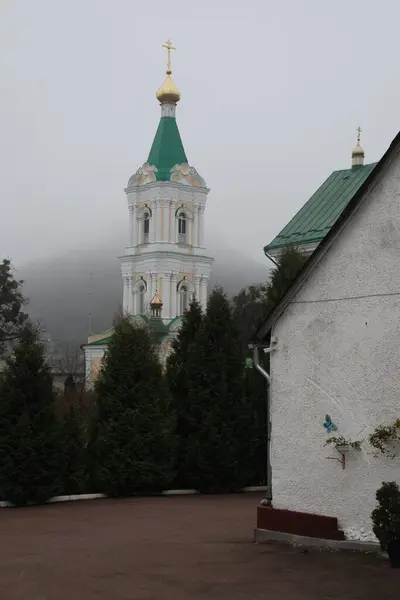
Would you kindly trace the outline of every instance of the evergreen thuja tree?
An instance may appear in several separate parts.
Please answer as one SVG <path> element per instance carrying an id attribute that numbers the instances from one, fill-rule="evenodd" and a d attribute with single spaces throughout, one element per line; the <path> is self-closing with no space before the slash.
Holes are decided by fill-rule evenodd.
<path id="1" fill-rule="evenodd" d="M 255 368 L 251 359 L 246 359 L 244 373 L 244 390 L 249 411 L 251 411 L 254 419 L 254 451 L 249 457 L 249 474 L 248 485 L 265 485 L 267 477 L 267 385 L 265 380 Z"/>
<path id="2" fill-rule="evenodd" d="M 265 316 L 266 292 L 267 284 L 254 284 L 240 290 L 233 298 L 233 313 L 239 332 L 242 349 L 244 356 L 248 355 L 248 345 L 254 334 Z"/>
<path id="3" fill-rule="evenodd" d="M 60 491 L 60 445 L 59 426 L 55 409 L 55 394 L 53 390 L 50 369 L 45 360 L 44 348 L 32 326 L 26 325 L 12 354 L 7 360 L 0 386 L 0 497 L 16 505 L 25 505 L 29 503 L 42 503 Z"/>
<path id="4" fill-rule="evenodd" d="M 248 354 L 248 345 L 250 341 L 254 339 L 254 335 L 267 316 L 275 307 L 294 280 L 307 259 L 306 255 L 295 247 L 288 247 L 283 249 L 278 257 L 275 265 L 271 271 L 269 281 L 265 283 L 255 284 L 242 289 L 233 298 L 234 315 L 239 331 L 244 356 Z"/>
<path id="5" fill-rule="evenodd" d="M 68 375 L 64 385 L 64 394 L 60 397 L 61 409 L 61 414 L 60 418 L 61 422 L 62 458 L 62 470 L 63 494 L 69 495 L 82 493 L 86 491 L 88 479 L 88 467 L 87 444 L 88 438 L 85 421 L 81 408 L 81 402 L 83 391 L 78 389 L 71 375 Z"/>
<path id="6" fill-rule="evenodd" d="M 248 407 L 244 391 L 243 372 L 243 363 L 239 335 L 228 300 L 222 290 L 214 290 L 209 298 L 206 314 L 194 344 L 190 347 L 187 367 L 189 384 L 188 395 L 188 403 L 193 431 L 188 442 L 187 455 L 187 469 L 192 481 L 192 486 L 203 492 L 229 492 L 242 488 L 249 480 L 249 457 L 254 451 L 254 420 L 252 412 Z"/>
<path id="7" fill-rule="evenodd" d="M 96 390 L 98 405 L 98 419 L 91 451 L 96 455 L 96 478 L 99 491 L 111 496 L 132 495 L 136 493 L 160 491 L 170 485 L 174 475 L 173 468 L 175 461 L 175 420 L 172 405 L 160 363 L 148 331 L 133 324 L 126 318 L 121 318 L 110 341 L 102 370 L 96 383 Z"/>
<path id="8" fill-rule="evenodd" d="M 268 315 L 275 307 L 294 280 L 307 260 L 307 256 L 295 247 L 287 247 L 282 250 L 274 267 L 271 271 L 269 281 L 264 284 L 251 285 L 241 290 L 233 299 L 234 317 L 239 330 L 243 356 L 247 365 L 252 365 L 252 353 L 249 349 L 249 343 L 253 340 L 257 330 Z M 252 458 L 253 472 L 249 481 L 257 485 L 265 481 L 267 465 L 267 417 L 266 413 L 267 391 L 265 379 L 254 368 L 246 368 L 244 374 L 244 380 L 245 392 L 249 408 L 255 416 L 255 452 Z M 265 368 L 269 369 L 269 354 L 265 359 Z"/>
<path id="9" fill-rule="evenodd" d="M 62 478 L 63 494 L 71 495 L 85 492 L 88 478 L 87 467 L 87 452 L 85 434 L 81 416 L 77 407 L 73 405 L 69 405 L 62 416 L 61 427 L 62 453 Z"/>
<path id="10" fill-rule="evenodd" d="M 194 343 L 202 322 L 203 316 L 200 305 L 195 298 L 191 303 L 189 309 L 184 315 L 178 334 L 172 345 L 172 351 L 168 357 L 166 367 L 166 377 L 168 384 L 177 418 L 176 432 L 177 436 L 177 449 L 176 478 L 173 486 L 180 488 L 186 488 L 189 484 L 187 473 L 187 463 L 186 459 L 188 442 L 196 426 L 192 421 L 192 417 L 188 397 L 189 384 L 187 362 L 190 349 Z"/>
<path id="11" fill-rule="evenodd" d="M 277 260 L 277 264 L 272 271 L 270 280 L 267 285 L 265 299 L 265 317 L 273 310 L 292 283 L 307 260 L 307 256 L 295 247 L 287 247 L 282 250 Z"/>
<path id="12" fill-rule="evenodd" d="M 10 344 L 19 339 L 20 335 L 27 320 L 28 316 L 22 309 L 26 302 L 22 294 L 22 281 L 16 280 L 13 275 L 13 270 L 10 260 L 4 259 L 0 264 L 0 357 L 4 354 Z"/>

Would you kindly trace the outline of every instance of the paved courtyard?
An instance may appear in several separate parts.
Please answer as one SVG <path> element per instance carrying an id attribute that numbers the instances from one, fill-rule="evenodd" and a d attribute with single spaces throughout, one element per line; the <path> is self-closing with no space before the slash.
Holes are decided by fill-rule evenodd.
<path id="1" fill-rule="evenodd" d="M 400 597 L 400 572 L 389 568 L 386 562 L 380 558 L 353 553 L 303 552 L 283 544 L 253 545 L 252 536 L 259 494 L 245 494 L 229 496 L 144 498 L 125 500 L 104 500 L 57 504 L 33 508 L 0 510 L 0 599 L 5 600 L 129 600 L 150 599 L 183 600 L 212 598 L 235 600 L 243 599 L 318 600 L 330 599 L 375 600 L 379 597 L 390 600 Z"/>

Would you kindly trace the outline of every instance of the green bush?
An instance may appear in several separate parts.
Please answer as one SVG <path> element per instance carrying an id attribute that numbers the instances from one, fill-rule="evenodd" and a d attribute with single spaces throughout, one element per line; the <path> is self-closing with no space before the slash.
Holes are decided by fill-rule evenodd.
<path id="1" fill-rule="evenodd" d="M 373 531 L 380 543 L 382 550 L 387 550 L 389 543 L 395 541 L 400 541 L 400 492 L 399 487 L 396 482 L 383 482 L 381 487 L 376 491 L 376 498 L 378 502 L 378 506 L 372 512 L 371 517 L 373 524 Z"/>

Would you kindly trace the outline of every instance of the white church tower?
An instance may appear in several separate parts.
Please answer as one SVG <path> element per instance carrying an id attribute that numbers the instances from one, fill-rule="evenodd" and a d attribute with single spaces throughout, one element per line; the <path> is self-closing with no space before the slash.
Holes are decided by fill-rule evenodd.
<path id="1" fill-rule="evenodd" d="M 126 190 L 130 222 L 129 227 L 130 239 L 121 262 L 124 285 L 123 306 L 124 312 L 134 315 L 148 315 L 150 302 L 157 288 L 163 304 L 162 319 L 168 321 L 182 315 L 188 307 L 191 296 L 195 294 L 202 306 L 206 306 L 207 286 L 213 260 L 206 256 L 204 245 L 204 215 L 208 191 L 205 182 L 188 162 L 176 122 L 176 106 L 180 99 L 180 94 L 171 78 L 170 52 L 173 46 L 168 41 L 165 45 L 168 51 L 167 78 L 157 93 L 161 108 L 160 122 L 147 160 L 129 180 Z"/>
<path id="2" fill-rule="evenodd" d="M 168 53 L 166 79 L 156 95 L 161 107 L 161 117 L 147 161 L 131 177 L 125 190 L 129 213 L 129 242 L 121 261 L 121 269 L 123 281 L 122 311 L 139 322 L 147 323 L 157 330 L 161 360 L 165 358 L 184 313 L 188 308 L 192 297 L 196 297 L 205 310 L 207 299 L 207 290 L 213 259 L 207 255 L 204 243 L 204 215 L 209 189 L 194 167 L 189 165 L 176 122 L 176 108 L 181 96 L 171 77 L 170 52 L 174 49 L 169 41 L 164 45 Z M 84 346 L 87 378 L 92 381 L 96 376 L 109 339 L 112 334 L 112 329 L 107 332 L 89 337 L 88 344 Z M 151 303 L 155 296 L 162 306 L 155 319 L 152 313 Z"/>

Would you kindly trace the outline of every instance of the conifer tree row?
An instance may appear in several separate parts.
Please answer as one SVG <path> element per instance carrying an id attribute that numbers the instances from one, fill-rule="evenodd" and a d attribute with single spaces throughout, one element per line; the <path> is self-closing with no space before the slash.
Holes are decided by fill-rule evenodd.
<path id="1" fill-rule="evenodd" d="M 121 318 L 116 325 L 95 390 L 96 404 L 95 416 L 85 423 L 73 400 L 74 390 L 66 391 L 62 411 L 57 411 L 50 369 L 46 362 L 44 348 L 36 331 L 21 312 L 24 301 L 18 281 L 1 298 L 11 298 L 10 311 L 3 314 L 3 324 L 8 323 L 6 337 L 3 330 L 3 341 L 15 340 L 16 344 L 0 377 L 0 497 L 17 505 L 42 502 L 58 493 L 71 494 L 89 490 L 116 496 L 159 491 L 171 487 L 195 488 L 203 492 L 227 492 L 239 489 L 246 485 L 263 483 L 265 479 L 266 451 L 265 420 L 265 383 L 245 360 L 245 339 L 239 333 L 237 325 L 240 311 L 233 312 L 225 294 L 219 289 L 212 291 L 205 314 L 195 299 L 184 316 L 164 373 L 150 332 L 133 324 L 129 319 Z M 267 302 L 263 310 L 271 308 L 304 262 L 304 257 L 292 250 L 283 254 L 269 284 L 264 286 Z M 5 287 L 10 281 L 9 265 L 3 265 Z M 10 321 L 14 305 L 17 318 Z M 256 294 L 252 300 L 256 305 L 260 300 Z"/>

